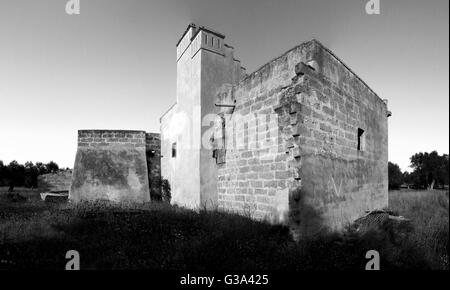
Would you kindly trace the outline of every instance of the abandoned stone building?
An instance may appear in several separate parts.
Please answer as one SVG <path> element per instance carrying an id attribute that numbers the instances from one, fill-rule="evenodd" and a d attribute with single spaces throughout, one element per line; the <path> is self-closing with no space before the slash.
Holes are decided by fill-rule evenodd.
<path id="1" fill-rule="evenodd" d="M 142 131 L 79 131 L 78 147 L 70 195 L 73 200 L 101 198 L 117 200 L 149 201 L 151 190 L 158 190 L 157 184 L 151 189 L 151 184 L 162 177 L 170 182 L 173 203 L 190 208 L 220 209 L 245 214 L 257 219 L 267 219 L 275 223 L 286 223 L 304 232 L 322 228 L 339 229 L 368 211 L 385 208 L 388 203 L 388 116 L 387 102 L 381 99 L 348 67 L 328 49 L 316 40 L 307 41 L 293 48 L 248 75 L 234 55 L 234 48 L 226 43 L 224 34 L 190 23 L 176 46 L 177 77 L 176 102 L 160 119 L 161 134 L 147 134 Z"/>

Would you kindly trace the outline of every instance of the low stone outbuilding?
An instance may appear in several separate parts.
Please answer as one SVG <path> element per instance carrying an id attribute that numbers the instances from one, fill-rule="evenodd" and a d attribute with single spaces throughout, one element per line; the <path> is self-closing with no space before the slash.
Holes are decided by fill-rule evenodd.
<path id="1" fill-rule="evenodd" d="M 38 176 L 38 190 L 41 192 L 68 192 L 70 188 L 71 184 L 72 176 L 72 170 L 61 170 L 54 173 L 43 174 Z"/>
<path id="2" fill-rule="evenodd" d="M 144 131 L 104 130 L 79 130 L 78 135 L 78 147 L 76 155 L 73 176 L 69 196 L 70 200 L 76 202 L 84 200 L 108 200 L 118 202 L 150 202 L 150 180 L 160 178 L 159 168 L 159 161 L 150 162 L 151 166 L 150 171 L 154 177 L 149 173 L 147 155 L 151 159 L 159 159 L 159 134 L 148 134 Z"/>

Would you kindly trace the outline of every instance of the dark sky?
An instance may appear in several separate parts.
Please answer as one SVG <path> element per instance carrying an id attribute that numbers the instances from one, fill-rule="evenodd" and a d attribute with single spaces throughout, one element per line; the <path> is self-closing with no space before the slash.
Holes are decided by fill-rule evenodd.
<path id="1" fill-rule="evenodd" d="M 366 0 L 227 0 L 160 0 L 81 0 L 81 14 L 70 16 L 65 13 L 66 0 L 0 0 L 0 159 L 7 163 L 14 159 L 20 162 L 53 160 L 63 166 L 73 167 L 77 129 L 136 129 L 159 132 L 159 117 L 175 102 L 176 66 L 176 43 L 190 21 L 207 26 L 226 35 L 226 42 L 235 47 L 236 54 L 249 73 L 301 42 L 316 38 L 333 51 L 375 90 L 381 98 L 389 100 L 389 107 L 393 114 L 389 121 L 389 159 L 399 164 L 403 170 L 408 169 L 409 157 L 415 152 L 436 150 L 440 153 L 448 153 L 449 141 L 449 36 L 449 0 L 381 0 L 381 15 L 369 15 L 365 13 Z"/>

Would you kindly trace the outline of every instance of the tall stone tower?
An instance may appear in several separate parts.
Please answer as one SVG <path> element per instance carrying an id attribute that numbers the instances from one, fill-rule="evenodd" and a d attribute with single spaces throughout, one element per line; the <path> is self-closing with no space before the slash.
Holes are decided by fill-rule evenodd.
<path id="1" fill-rule="evenodd" d="M 233 48 L 224 42 L 225 36 L 206 27 L 190 24 L 176 45 L 177 49 L 177 102 L 161 118 L 161 142 L 162 150 L 161 169 L 163 178 L 168 179 L 171 186 L 173 203 L 193 208 L 202 207 L 212 208 L 217 206 L 217 170 L 215 160 L 212 155 L 212 149 L 202 146 L 202 136 L 207 136 L 207 132 L 211 127 L 214 118 L 207 115 L 215 112 L 215 98 L 217 90 L 225 84 L 233 85 L 240 81 L 245 74 L 245 69 L 240 65 L 240 61 L 234 58 Z"/>

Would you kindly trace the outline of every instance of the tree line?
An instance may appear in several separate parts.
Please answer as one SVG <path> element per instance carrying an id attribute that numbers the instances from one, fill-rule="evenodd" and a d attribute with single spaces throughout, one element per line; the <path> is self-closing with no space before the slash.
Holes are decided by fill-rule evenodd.
<path id="1" fill-rule="evenodd" d="M 411 187 L 421 189 L 432 189 L 438 187 L 442 187 L 449 184 L 449 155 L 446 154 L 440 155 L 435 151 L 428 153 L 417 153 L 410 157 L 412 172 L 402 172 L 399 166 L 389 161 L 388 165 L 389 189 L 399 189 L 402 184 L 406 184 Z M 15 160 L 6 165 L 0 159 L 0 186 L 9 186 L 13 188 L 16 186 L 22 186 L 32 188 L 37 186 L 37 180 L 39 175 L 57 172 L 60 170 L 58 164 L 52 161 L 46 164 L 39 162 L 35 164 L 32 162 L 27 162 L 24 164 L 20 164 Z"/>
<path id="2" fill-rule="evenodd" d="M 410 157 L 411 167 L 414 170 L 410 173 L 406 171 L 402 172 L 397 164 L 389 162 L 388 166 L 389 186 L 390 189 L 399 189 L 402 184 L 406 184 L 410 187 L 420 189 L 426 189 L 430 190 L 436 188 L 441 188 L 449 184 L 449 155 L 446 154 L 440 155 L 435 151 L 431 152 L 417 153 Z"/>
<path id="3" fill-rule="evenodd" d="M 6 165 L 0 159 L 0 186 L 9 186 L 11 191 L 15 186 L 21 186 L 30 188 L 37 187 L 37 180 L 39 175 L 50 173 L 58 172 L 60 169 L 57 163 L 51 161 L 46 164 L 39 162 L 35 164 L 32 162 L 27 162 L 24 164 L 20 164 L 15 160 Z"/>

